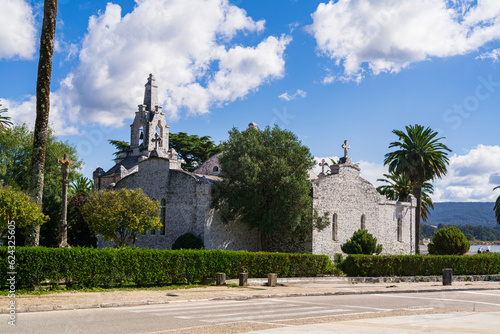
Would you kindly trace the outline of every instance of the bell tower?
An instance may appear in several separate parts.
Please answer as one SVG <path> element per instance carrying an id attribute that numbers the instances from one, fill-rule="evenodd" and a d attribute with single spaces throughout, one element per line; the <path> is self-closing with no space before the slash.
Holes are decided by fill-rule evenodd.
<path id="1" fill-rule="evenodd" d="M 169 151 L 169 127 L 165 120 L 165 115 L 162 111 L 162 107 L 158 104 L 158 87 L 154 76 L 150 74 L 145 87 L 144 100 L 143 104 L 138 105 L 138 110 L 135 115 L 135 118 L 131 126 L 131 145 L 132 155 L 136 156 L 138 155 L 147 158 L 155 151 L 154 155 L 163 158 L 176 158 Z"/>

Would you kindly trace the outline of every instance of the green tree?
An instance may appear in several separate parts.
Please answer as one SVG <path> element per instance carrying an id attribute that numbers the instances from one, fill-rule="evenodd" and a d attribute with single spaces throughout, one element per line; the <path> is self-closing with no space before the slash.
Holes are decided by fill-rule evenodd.
<path id="1" fill-rule="evenodd" d="M 40 52 L 38 66 L 36 93 L 36 116 L 33 140 L 33 149 L 31 169 L 31 184 L 30 191 L 38 206 L 42 209 L 42 204 L 44 189 L 45 162 L 47 145 L 49 113 L 50 107 L 50 90 L 52 63 L 52 59 L 54 47 L 54 41 L 57 16 L 57 0 L 44 0 L 44 11 L 40 42 Z M 40 225 L 28 227 L 26 242 L 28 246 L 38 246 L 40 241 Z"/>
<path id="2" fill-rule="evenodd" d="M 108 140 L 110 144 L 112 144 L 117 150 L 117 151 L 113 153 L 115 157 L 116 158 L 120 157 L 121 152 L 122 153 L 126 153 L 131 151 L 130 145 L 129 143 L 125 141 L 115 140 Z"/>
<path id="3" fill-rule="evenodd" d="M 327 213 L 322 217 L 318 217 L 317 212 L 312 210 L 311 184 L 308 178 L 308 171 L 315 163 L 309 149 L 303 145 L 293 133 L 275 126 L 274 128 L 266 127 L 263 131 L 252 127 L 242 132 L 234 128 L 229 132 L 229 139 L 222 144 L 224 153 L 220 158 L 222 180 L 214 184 L 212 207 L 219 211 L 221 219 L 224 223 L 239 221 L 247 225 L 251 228 L 257 228 L 263 237 L 280 234 L 285 231 L 298 234 L 310 230 L 314 227 L 320 229 L 328 225 Z"/>
<path id="4" fill-rule="evenodd" d="M 29 196 L 22 192 L 14 189 L 9 186 L 6 187 L 0 186 L 0 238 L 3 238 L 8 231 L 9 222 L 14 221 L 17 228 L 21 228 L 29 226 L 44 224 L 49 218 L 49 217 L 40 212 L 39 208 Z"/>
<path id="5" fill-rule="evenodd" d="M 383 245 L 377 245 L 377 238 L 373 237 L 368 231 L 359 229 L 358 231 L 354 232 L 353 236 L 342 245 L 341 246 L 342 251 L 347 254 L 364 254 L 368 255 L 379 254 L 382 252 Z"/>
<path id="6" fill-rule="evenodd" d="M 500 195 L 496 200 L 494 207 L 495 214 L 496 218 L 498 224 L 500 224 Z M 493 190 L 500 189 L 500 186 L 498 186 L 493 189 Z"/>
<path id="7" fill-rule="evenodd" d="M 87 199 L 81 210 L 82 217 L 95 233 L 102 235 L 105 240 L 113 240 L 117 247 L 126 246 L 132 242 L 135 246 L 136 236 L 149 230 L 155 230 L 160 229 L 161 225 L 159 215 L 160 206 L 158 201 L 148 198 L 141 189 L 133 190 L 125 189 L 121 189 L 116 191 L 109 191 L 103 190 L 90 194 Z"/>
<path id="8" fill-rule="evenodd" d="M 6 116 L 3 116 L 2 114 L 7 112 L 7 108 L 1 108 L 0 111 L 0 132 L 4 131 L 7 128 L 12 125 L 12 122 L 10 122 L 10 117 Z M 0 103 L 0 107 L 2 106 Z"/>
<path id="9" fill-rule="evenodd" d="M 70 184 L 70 189 L 73 194 L 77 194 L 78 193 L 83 195 L 87 195 L 93 191 L 93 180 L 92 180 L 81 175 L 78 175 L 74 181 Z"/>
<path id="10" fill-rule="evenodd" d="M 417 205 L 415 217 L 415 248 L 417 255 L 419 252 L 420 225 L 422 201 L 422 187 L 424 183 L 445 176 L 447 172 L 447 165 L 449 160 L 447 154 L 452 151 L 444 144 L 440 142 L 442 138 L 436 138 L 438 133 L 433 131 L 430 127 L 425 128 L 420 125 L 410 125 L 406 127 L 406 132 L 398 130 L 392 130 L 398 137 L 399 141 L 390 143 L 389 148 L 397 148 L 397 150 L 386 154 L 384 163 L 389 166 L 389 173 L 393 173 L 408 176 L 411 182 L 413 193 L 417 201 Z"/>
<path id="11" fill-rule="evenodd" d="M 50 220 L 41 226 L 41 233 L 40 244 L 44 246 L 57 247 L 58 226 L 61 218 L 62 202 L 61 167 L 57 162 L 57 158 L 62 158 L 68 152 L 70 160 L 77 162 L 70 169 L 69 179 L 72 181 L 77 179 L 81 175 L 78 171 L 82 165 L 82 161 L 78 159 L 75 147 L 65 141 L 58 141 L 49 127 L 47 137 L 46 160 L 44 171 L 44 183 L 43 196 L 44 200 L 43 213 L 50 216 Z M 0 184 L 9 185 L 18 190 L 29 192 L 30 186 L 32 153 L 33 131 L 30 131 L 26 124 L 22 124 L 13 126 L 0 133 Z M 22 229 L 16 229 L 16 238 L 17 244 L 23 244 L 25 240 L 25 231 Z"/>
<path id="12" fill-rule="evenodd" d="M 73 246 L 93 247 L 97 247 L 97 239 L 94 232 L 84 220 L 80 210 L 86 202 L 89 195 L 93 190 L 93 181 L 88 178 L 82 176 L 78 176 L 77 179 L 70 184 L 70 189 L 72 194 L 69 200 L 68 231 L 68 243 Z"/>
<path id="13" fill-rule="evenodd" d="M 428 246 L 428 250 L 430 255 L 462 255 L 468 252 L 470 244 L 465 236 L 458 228 L 454 226 L 443 228 L 436 232 L 431 242 Z"/>
<path id="14" fill-rule="evenodd" d="M 183 132 L 171 133 L 169 136 L 169 146 L 175 149 L 184 161 L 181 167 L 187 171 L 193 171 L 205 161 L 212 156 L 222 151 L 221 145 L 217 145 L 211 140 L 210 136 L 206 136 L 200 137 L 196 135 L 189 135 Z"/>
<path id="15" fill-rule="evenodd" d="M 409 177 L 402 174 L 390 173 L 392 174 L 384 174 L 385 179 L 379 179 L 376 181 L 388 183 L 385 185 L 377 187 L 377 191 L 381 194 L 386 196 L 389 200 L 400 201 L 406 201 L 408 195 L 413 193 L 412 185 Z M 430 208 L 434 209 L 434 205 L 429 195 L 429 194 L 433 194 L 433 185 L 427 181 L 422 184 L 422 198 L 421 215 L 422 221 L 426 222 L 430 214 Z"/>

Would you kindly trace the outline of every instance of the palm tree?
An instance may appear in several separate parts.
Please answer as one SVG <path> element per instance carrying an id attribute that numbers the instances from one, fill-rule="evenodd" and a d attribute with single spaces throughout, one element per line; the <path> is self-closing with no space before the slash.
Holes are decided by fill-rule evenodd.
<path id="1" fill-rule="evenodd" d="M 31 194 L 38 206 L 41 208 L 42 204 L 44 181 L 45 162 L 50 102 L 50 89 L 52 61 L 57 14 L 57 0 L 44 0 L 44 11 L 40 43 L 40 51 L 38 67 L 36 90 L 36 117 L 34 131 L 32 167 Z M 39 246 L 40 226 L 35 227 L 27 228 L 26 246 Z"/>
<path id="2" fill-rule="evenodd" d="M 377 191 L 381 194 L 386 196 L 389 200 L 402 201 L 406 201 L 407 197 L 413 192 L 413 189 L 409 177 L 404 175 L 391 173 L 393 174 L 384 174 L 385 179 L 377 179 L 377 181 L 387 183 L 387 185 L 377 187 Z M 430 208 L 435 209 L 432 200 L 429 195 L 433 193 L 433 185 L 427 181 L 422 184 L 422 198 L 421 217 L 423 221 L 427 221 L 430 214 Z"/>
<path id="3" fill-rule="evenodd" d="M 7 108 L 3 108 L 1 109 L 0 110 L 0 132 L 1 132 L 12 124 L 12 122 L 10 122 L 10 117 L 8 116 L 2 116 L 1 114 L 7 112 Z M 1 103 L 0 105 L 1 107 Z"/>
<path id="4" fill-rule="evenodd" d="M 496 219 L 498 224 L 500 224 L 500 195 L 496 200 L 494 208 Z M 500 186 L 498 186 L 493 189 L 493 190 L 500 189 Z"/>
<path id="5" fill-rule="evenodd" d="M 452 151 L 444 144 L 439 141 L 444 137 L 436 138 L 438 133 L 433 131 L 430 127 L 425 128 L 420 125 L 410 125 L 406 127 L 406 132 L 399 130 L 393 130 L 393 133 L 397 135 L 399 140 L 394 142 L 390 143 L 389 148 L 398 148 L 397 150 L 386 154 L 384 164 L 389 165 L 389 172 L 408 176 L 411 182 L 413 194 L 417 200 L 417 205 L 415 217 L 415 246 L 416 254 L 419 254 L 420 220 L 421 216 L 422 196 L 422 187 L 425 182 L 445 176 L 447 172 L 447 165 L 449 161 L 447 154 Z"/>

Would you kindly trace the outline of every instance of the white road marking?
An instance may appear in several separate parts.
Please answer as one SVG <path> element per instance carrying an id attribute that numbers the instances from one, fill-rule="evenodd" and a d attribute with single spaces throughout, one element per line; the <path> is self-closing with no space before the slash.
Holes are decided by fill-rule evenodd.
<path id="1" fill-rule="evenodd" d="M 273 318 L 277 316 L 274 314 L 261 314 L 263 315 L 250 316 L 240 317 L 236 317 L 220 319 L 201 320 L 201 321 L 210 323 L 224 321 L 222 322 L 227 322 L 227 321 L 231 322 L 235 321 L 252 320 L 257 319 L 257 320 L 265 318 Z M 300 318 L 300 316 L 305 315 L 315 314 L 334 313 L 343 312 L 347 312 L 350 310 L 342 309 L 332 309 L 330 310 L 309 311 L 307 312 L 300 312 L 288 315 L 295 319 Z M 284 320 L 283 318 L 279 320 Z M 289 319 L 291 318 L 286 318 Z"/>
<path id="2" fill-rule="evenodd" d="M 432 300 L 436 301 L 437 300 L 441 301 L 460 302 L 468 303 L 481 304 L 497 306 L 500 306 L 500 304 L 476 301 L 462 300 L 455 299 L 439 298 L 424 297 L 404 296 L 394 295 L 390 295 L 386 294 L 388 295 L 377 295 L 382 297 L 383 296 L 397 298 L 417 299 Z"/>
<path id="3" fill-rule="evenodd" d="M 249 306 L 246 304 L 241 304 L 243 303 L 235 304 L 220 304 L 214 303 L 212 304 L 199 306 L 185 305 L 180 307 L 178 306 L 174 306 L 159 308 L 153 308 L 145 310 L 141 310 L 131 311 L 133 313 L 146 313 L 160 311 L 167 311 L 171 310 L 172 312 L 181 311 L 185 312 L 186 311 L 200 309 L 213 309 L 243 307 Z M 263 302 L 259 303 L 253 303 L 250 305 L 265 305 L 274 304 L 271 302 Z"/>
<path id="4" fill-rule="evenodd" d="M 191 319 L 208 318 L 225 317 L 229 317 L 239 315 L 247 315 L 250 313 L 247 309 L 246 311 L 234 313 L 226 314 L 214 314 L 199 316 L 200 315 L 192 316 L 176 316 L 176 318 L 183 319 Z M 288 312 L 291 310 L 280 307 L 281 308 L 274 308 L 270 310 L 267 310 L 261 312 L 267 314 L 272 313 L 279 313 L 284 311 Z M 301 308 L 298 310 L 303 311 L 323 309 L 324 309 L 324 307 L 318 306 L 319 307 L 313 307 Z M 289 306 L 288 308 L 292 307 L 297 309 L 297 306 Z M 154 314 L 157 315 L 163 315 L 161 314 Z M 259 313 L 257 312 L 251 312 L 254 313 Z"/>
<path id="5" fill-rule="evenodd" d="M 337 307 L 359 308 L 362 309 L 370 309 L 382 311 L 391 311 L 394 309 L 388 308 L 380 308 L 365 306 L 342 305 L 335 304 L 335 305 L 324 303 L 315 302 L 303 301 L 287 300 L 287 303 L 292 303 L 307 304 L 322 305 L 330 307 L 334 306 Z M 270 300 L 278 301 L 280 301 L 276 299 L 272 299 Z"/>
<path id="6" fill-rule="evenodd" d="M 500 297 L 500 293 L 497 294 L 493 293 L 484 293 L 480 292 L 464 291 L 459 291 L 462 293 L 472 294 L 485 295 Z"/>

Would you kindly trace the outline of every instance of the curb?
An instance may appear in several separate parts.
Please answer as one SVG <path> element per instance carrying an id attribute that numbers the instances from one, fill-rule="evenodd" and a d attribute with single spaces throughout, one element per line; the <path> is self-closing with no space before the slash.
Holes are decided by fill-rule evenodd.
<path id="1" fill-rule="evenodd" d="M 500 290 L 499 288 L 484 287 L 486 288 L 458 288 L 436 289 L 427 289 L 413 290 L 409 289 L 401 290 L 377 290 L 355 291 L 326 292 L 293 293 L 289 294 L 278 294 L 268 295 L 264 294 L 260 295 L 246 295 L 234 296 L 218 297 L 212 298 L 209 300 L 243 300 L 261 298 L 273 298 L 292 297 L 315 296 L 347 295 L 377 294 L 400 293 L 423 293 L 428 292 L 451 291 L 469 291 L 492 290 Z"/>
<path id="2" fill-rule="evenodd" d="M 416 290 L 412 289 L 396 290 L 377 290 L 355 291 L 321 292 L 315 292 L 280 294 L 241 295 L 235 296 L 216 297 L 204 299 L 169 301 L 152 301 L 122 302 L 112 303 L 90 304 L 46 305 L 48 306 L 35 306 L 24 308 L 17 308 L 15 313 L 40 312 L 66 310 L 89 309 L 104 308 L 123 307 L 147 305 L 168 304 L 182 303 L 196 301 L 238 300 L 244 300 L 264 298 L 306 297 L 311 296 L 353 295 L 376 294 L 401 293 L 419 293 L 445 291 L 470 291 L 493 290 L 500 290 L 500 288 L 492 287 L 470 288 L 448 288 L 422 289 Z M 7 314 L 11 311 L 7 309 L 1 309 L 0 314 Z"/>

